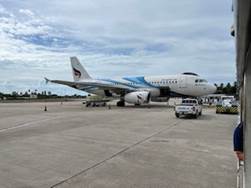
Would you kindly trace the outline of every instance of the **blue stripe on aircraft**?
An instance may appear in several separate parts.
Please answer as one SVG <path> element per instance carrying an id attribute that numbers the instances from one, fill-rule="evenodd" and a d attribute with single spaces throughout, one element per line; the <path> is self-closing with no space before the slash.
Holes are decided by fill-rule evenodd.
<path id="1" fill-rule="evenodd" d="M 110 79 L 98 79 L 100 80 L 110 82 L 116 84 L 124 85 L 131 88 L 138 88 L 138 86 L 132 85 L 128 84 L 130 83 L 125 83 Z"/>
<path id="2" fill-rule="evenodd" d="M 152 87 L 157 87 L 147 82 L 143 76 L 139 76 L 141 77 L 123 77 L 123 79 L 124 79 L 131 82 L 145 86 Z"/>

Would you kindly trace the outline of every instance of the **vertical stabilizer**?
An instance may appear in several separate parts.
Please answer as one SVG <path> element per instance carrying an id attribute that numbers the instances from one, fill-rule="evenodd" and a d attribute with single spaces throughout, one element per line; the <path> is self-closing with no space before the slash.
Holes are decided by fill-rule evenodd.
<path id="1" fill-rule="evenodd" d="M 78 57 L 70 57 L 71 64 L 72 68 L 73 77 L 74 81 L 77 81 L 85 79 L 91 79 L 90 75 L 87 72 L 84 68 L 80 63 L 78 59 L 76 58 Z"/>

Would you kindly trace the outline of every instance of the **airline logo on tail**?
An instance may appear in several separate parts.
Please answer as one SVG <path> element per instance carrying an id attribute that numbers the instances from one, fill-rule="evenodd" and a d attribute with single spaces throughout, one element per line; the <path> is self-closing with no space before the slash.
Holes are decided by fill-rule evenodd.
<path id="1" fill-rule="evenodd" d="M 81 72 L 78 70 L 74 68 L 73 69 L 75 77 L 76 75 L 79 79 L 81 76 Z"/>

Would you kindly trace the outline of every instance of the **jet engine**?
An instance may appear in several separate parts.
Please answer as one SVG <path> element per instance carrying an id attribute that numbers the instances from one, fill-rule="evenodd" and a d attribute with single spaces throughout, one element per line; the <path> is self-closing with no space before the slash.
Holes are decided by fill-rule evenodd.
<path id="1" fill-rule="evenodd" d="M 146 91 L 134 91 L 136 92 L 132 92 L 125 95 L 124 98 L 125 102 L 134 104 L 139 105 L 143 104 L 144 103 L 148 103 L 150 100 L 150 92 Z"/>

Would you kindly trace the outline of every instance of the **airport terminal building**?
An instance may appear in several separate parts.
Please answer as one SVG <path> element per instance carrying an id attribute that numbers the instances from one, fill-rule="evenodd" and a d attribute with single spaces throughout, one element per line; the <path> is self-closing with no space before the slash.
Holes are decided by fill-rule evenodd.
<path id="1" fill-rule="evenodd" d="M 251 94 L 251 51 L 250 47 L 251 41 L 251 34 L 250 36 L 251 30 L 251 1 L 239 0 L 235 2 L 235 11 L 234 9 L 236 21 L 235 30 L 236 43 L 237 57 L 237 77 L 240 88 L 241 110 L 241 119 L 244 123 L 244 148 L 245 162 L 243 171 L 244 175 L 243 180 L 241 176 L 241 178 L 238 186 L 247 188 L 251 187 Z"/>

